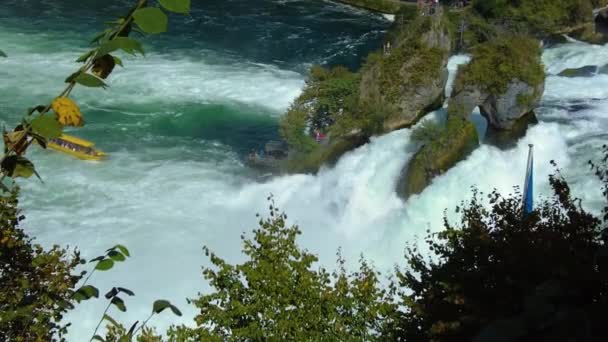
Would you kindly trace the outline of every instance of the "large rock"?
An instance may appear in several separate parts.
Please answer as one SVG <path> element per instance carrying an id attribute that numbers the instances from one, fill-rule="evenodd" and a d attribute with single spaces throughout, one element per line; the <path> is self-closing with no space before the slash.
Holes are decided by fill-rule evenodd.
<path id="1" fill-rule="evenodd" d="M 379 103 L 390 109 L 382 125 L 382 132 L 388 132 L 410 126 L 426 113 L 441 107 L 444 99 L 444 91 L 448 76 L 447 65 L 451 48 L 451 40 L 449 35 L 447 21 L 440 9 L 435 15 L 419 17 L 415 19 L 395 37 L 392 43 L 393 48 L 384 56 L 367 65 L 363 72 L 360 87 L 360 101 L 364 103 Z"/>
<path id="2" fill-rule="evenodd" d="M 452 115 L 460 115 L 466 117 L 478 106 L 482 114 L 487 120 L 490 127 L 499 130 L 510 130 L 520 118 L 531 112 L 538 106 L 544 91 L 544 72 L 540 58 L 540 51 L 537 41 L 522 37 L 510 37 L 481 45 L 474 53 L 470 63 L 460 69 L 454 86 L 453 93 L 448 105 L 448 112 Z"/>
<path id="3" fill-rule="evenodd" d="M 489 94 L 480 105 L 481 114 L 487 119 L 490 126 L 497 129 L 510 130 L 518 120 L 535 109 L 539 105 L 544 89 L 544 83 L 533 86 L 519 80 L 513 80 L 509 84 L 507 92 L 500 95 L 495 95 Z"/>

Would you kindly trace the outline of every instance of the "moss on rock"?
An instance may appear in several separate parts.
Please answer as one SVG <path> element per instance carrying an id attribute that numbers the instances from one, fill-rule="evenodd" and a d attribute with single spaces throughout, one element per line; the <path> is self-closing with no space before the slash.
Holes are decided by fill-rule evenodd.
<path id="1" fill-rule="evenodd" d="M 287 171 L 293 173 L 315 173 L 320 169 L 322 165 L 332 165 L 337 162 L 340 157 L 345 153 L 358 147 L 361 146 L 369 141 L 367 137 L 360 135 L 355 135 L 350 137 L 338 138 L 333 141 L 328 145 L 319 145 L 308 153 L 298 153 L 287 161 Z"/>
<path id="2" fill-rule="evenodd" d="M 478 145 L 478 138 L 475 126 L 469 121 L 460 117 L 454 116 L 450 116 L 447 121 L 444 128 L 438 132 L 436 138 L 422 146 L 409 163 L 404 177 L 400 183 L 398 192 L 407 198 L 412 195 L 421 193 L 431 182 L 434 177 L 442 174 L 457 163 L 467 157 Z"/>
<path id="3" fill-rule="evenodd" d="M 537 40 L 523 36 L 506 36 L 477 46 L 472 51 L 472 59 L 470 63 L 459 68 L 458 76 L 454 84 L 455 93 L 467 86 L 473 86 L 491 95 L 500 95 L 506 92 L 510 83 L 514 80 L 519 80 L 535 88 L 544 82 L 545 76 L 544 68 L 540 60 L 541 52 L 540 45 Z"/>

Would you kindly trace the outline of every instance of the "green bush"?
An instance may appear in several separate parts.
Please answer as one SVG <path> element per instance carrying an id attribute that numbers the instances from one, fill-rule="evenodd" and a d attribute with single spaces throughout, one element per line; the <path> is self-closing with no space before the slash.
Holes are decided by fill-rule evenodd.
<path id="1" fill-rule="evenodd" d="M 534 88 L 544 82 L 545 74 L 540 57 L 541 52 L 538 40 L 522 36 L 505 36 L 476 46 L 472 51 L 472 58 L 470 63 L 460 67 L 457 78 L 454 85 L 455 89 L 462 89 L 467 85 L 478 87 L 487 92 L 494 95 L 501 95 L 505 93 L 509 84 L 513 79 L 517 79 L 528 84 Z"/>
<path id="2" fill-rule="evenodd" d="M 297 246 L 296 239 L 301 233 L 297 226 L 286 226 L 286 215 L 282 215 L 271 200 L 269 218 L 260 220 L 258 229 L 253 230 L 253 239 L 243 238 L 243 253 L 248 259 L 240 264 L 231 264 L 205 248 L 205 254 L 209 256 L 214 267 L 204 269 L 203 275 L 213 288 L 210 294 L 203 294 L 191 301 L 201 311 L 196 317 L 196 329 L 183 326 L 171 328 L 169 335 L 172 340 L 185 341 L 361 341 L 377 340 L 391 318 L 395 308 L 388 299 L 388 293 L 379 286 L 379 274 L 362 259 L 360 271 L 350 274 L 345 271 L 343 259 L 338 255 L 339 270 L 331 274 L 324 269 L 316 267 L 317 257 Z"/>
<path id="3" fill-rule="evenodd" d="M 318 146 L 308 131 L 318 129 L 328 131 L 338 118 L 356 109 L 356 102 L 359 84 L 359 75 L 343 67 L 338 67 L 327 69 L 320 66 L 313 66 L 310 71 L 309 77 L 301 95 L 296 99 L 280 122 L 280 133 L 292 148 L 301 152 L 309 152 Z"/>
<path id="4" fill-rule="evenodd" d="M 425 145 L 431 143 L 436 140 L 440 138 L 443 133 L 444 129 L 443 125 L 435 121 L 431 120 L 426 120 L 412 130 L 411 137 L 411 141 Z"/>
<path id="5" fill-rule="evenodd" d="M 482 205 L 481 196 L 476 191 L 470 202 L 457 210 L 462 216 L 458 224 L 445 223 L 445 230 L 428 236 L 427 242 L 435 258 L 427 259 L 414 246 L 407 249 L 406 258 L 409 268 L 398 273 L 401 289 L 401 303 L 408 308 L 400 312 L 397 336 L 407 341 L 535 341 L 605 341 L 608 335 L 604 327 L 605 309 L 608 305 L 608 235 L 606 224 L 581 208 L 579 199 L 573 198 L 565 180 L 558 173 L 550 177 L 554 196 L 537 204 L 534 212 L 525 216 L 522 211 L 521 194 L 517 192 L 504 198 L 495 192 L 489 195 L 490 207 Z M 604 183 L 603 191 L 606 197 L 606 168 L 597 168 Z"/>
<path id="6" fill-rule="evenodd" d="M 16 188 L 8 197 L 0 197 L 0 341 L 51 341 L 66 334 L 69 323 L 61 322 L 64 314 L 75 304 L 73 297 L 75 284 L 81 279 L 81 274 L 76 274 L 75 269 L 81 262 L 78 252 L 69 257 L 68 251 L 57 246 L 45 250 L 41 245 L 33 243 L 32 239 L 24 232 L 18 223 L 25 218 L 19 214 L 17 195 L 18 191 Z"/>
<path id="7" fill-rule="evenodd" d="M 508 10 L 509 4 L 508 0 L 473 0 L 473 8 L 480 14 L 484 17 L 489 18 L 498 18 L 506 16 L 508 14 Z"/>

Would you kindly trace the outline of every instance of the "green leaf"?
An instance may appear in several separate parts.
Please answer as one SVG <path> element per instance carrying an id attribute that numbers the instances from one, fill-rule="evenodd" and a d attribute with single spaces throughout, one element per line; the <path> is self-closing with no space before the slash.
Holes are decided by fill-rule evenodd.
<path id="1" fill-rule="evenodd" d="M 89 87 L 100 87 L 104 88 L 108 86 L 103 82 L 103 80 L 93 75 L 86 73 L 81 73 L 75 78 L 75 82 L 84 86 Z"/>
<path id="2" fill-rule="evenodd" d="M 125 260 L 126 259 L 124 255 L 122 253 L 115 251 L 110 251 L 108 254 L 108 255 L 112 260 L 121 262 Z"/>
<path id="3" fill-rule="evenodd" d="M 0 57 L 6 57 L 4 58 L 8 57 L 1 49 L 0 51 Z"/>
<path id="4" fill-rule="evenodd" d="M 94 335 L 91 340 L 102 341 L 100 342 L 105 342 L 105 341 L 102 337 L 98 335 Z"/>
<path id="5" fill-rule="evenodd" d="M 165 300 L 156 300 L 153 304 L 153 312 L 158 314 L 167 308 L 171 306 L 171 304 L 169 301 Z"/>
<path id="6" fill-rule="evenodd" d="M 104 314 L 103 319 L 104 320 L 108 321 L 111 324 L 117 327 L 119 326 L 119 323 L 116 321 L 110 316 L 106 314 Z"/>
<path id="7" fill-rule="evenodd" d="M 139 321 L 136 321 L 130 328 L 128 332 L 127 333 L 126 337 L 130 338 L 128 339 L 132 338 L 135 328 L 137 325 Z"/>
<path id="8" fill-rule="evenodd" d="M 184 14 L 188 14 L 190 11 L 191 0 L 159 0 L 160 4 L 166 9 L 172 12 Z"/>
<path id="9" fill-rule="evenodd" d="M 74 299 L 78 301 L 87 300 L 93 297 L 98 298 L 99 296 L 99 290 L 93 286 L 89 285 L 85 285 L 77 290 L 74 294 Z"/>
<path id="10" fill-rule="evenodd" d="M 120 287 L 117 287 L 118 291 L 128 294 L 129 296 L 133 296 L 135 295 L 134 292 L 128 289 Z"/>
<path id="11" fill-rule="evenodd" d="M 15 178 L 19 177 L 28 178 L 32 176 L 35 172 L 35 169 L 33 163 L 24 157 L 15 155 L 7 156 L 0 166 L 3 171 L 10 177 Z"/>
<path id="12" fill-rule="evenodd" d="M 124 312 L 126 311 L 126 307 L 124 302 L 121 298 L 117 297 L 113 297 L 111 301 L 112 304 L 116 306 L 119 310 Z"/>
<path id="13" fill-rule="evenodd" d="M 81 71 L 79 70 L 70 75 L 65 79 L 65 83 L 70 83 L 74 81 L 81 73 Z"/>
<path id="14" fill-rule="evenodd" d="M 98 42 L 111 31 L 111 29 L 107 29 L 102 32 L 99 33 L 91 40 L 90 44 L 93 44 Z"/>
<path id="15" fill-rule="evenodd" d="M 99 261 L 95 267 L 96 270 L 104 271 L 108 270 L 112 268 L 114 264 L 113 260 L 109 259 L 106 259 Z"/>
<path id="16" fill-rule="evenodd" d="M 134 55 L 136 51 L 141 53 L 143 56 L 144 51 L 140 43 L 133 39 L 126 37 L 117 37 L 113 39 L 104 43 L 100 46 L 98 54 L 102 56 L 117 50 L 122 50 L 130 54 Z"/>
<path id="17" fill-rule="evenodd" d="M 158 314 L 167 308 L 170 308 L 173 313 L 178 316 L 182 316 L 182 314 L 180 310 L 169 302 L 170 301 L 164 300 L 156 300 L 153 305 L 153 312 Z"/>
<path id="18" fill-rule="evenodd" d="M 31 123 L 32 130 L 36 133 L 48 139 L 58 138 L 62 133 L 62 127 L 55 116 L 51 115 L 43 115 L 35 118 Z"/>
<path id="19" fill-rule="evenodd" d="M 122 67 L 124 67 L 122 60 L 118 57 L 114 56 L 112 56 L 114 60 L 115 64 L 120 65 Z"/>
<path id="20" fill-rule="evenodd" d="M 105 298 L 109 299 L 115 296 L 119 293 L 119 290 L 115 287 L 112 288 L 112 289 L 105 294 Z"/>
<path id="21" fill-rule="evenodd" d="M 92 50 L 88 52 L 79 57 L 76 61 L 77 62 L 84 62 L 88 59 L 94 54 L 95 50 Z"/>
<path id="22" fill-rule="evenodd" d="M 128 257 L 130 257 L 130 255 L 129 251 L 124 245 L 118 244 L 117 245 L 113 247 L 113 249 L 116 248 L 123 254 Z"/>
<path id="23" fill-rule="evenodd" d="M 176 306 L 172 305 L 171 304 L 170 308 L 173 313 L 178 316 L 182 316 L 182 313 L 181 312 Z"/>
<path id="24" fill-rule="evenodd" d="M 135 22 L 144 32 L 152 34 L 162 33 L 167 31 L 168 20 L 167 16 L 163 11 L 158 8 L 152 7 L 145 8 L 139 9 L 133 13 L 133 17 Z"/>

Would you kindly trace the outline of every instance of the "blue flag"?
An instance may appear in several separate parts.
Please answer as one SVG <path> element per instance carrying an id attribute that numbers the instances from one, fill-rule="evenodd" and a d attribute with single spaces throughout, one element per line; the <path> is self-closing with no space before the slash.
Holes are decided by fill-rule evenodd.
<path id="1" fill-rule="evenodd" d="M 533 146 L 531 143 L 529 146 L 529 152 L 527 166 L 525 182 L 522 201 L 524 214 L 530 213 L 533 209 Z"/>

